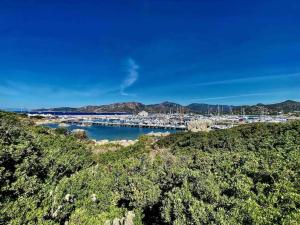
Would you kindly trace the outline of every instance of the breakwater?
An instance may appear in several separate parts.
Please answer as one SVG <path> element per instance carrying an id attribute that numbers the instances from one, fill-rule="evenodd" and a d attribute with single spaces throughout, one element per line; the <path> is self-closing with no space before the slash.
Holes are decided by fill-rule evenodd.
<path id="1" fill-rule="evenodd" d="M 181 130 L 185 130 L 187 129 L 185 125 L 176 125 L 158 124 L 145 124 L 139 123 L 141 124 L 127 123 L 113 122 L 95 121 L 66 121 L 64 122 L 72 125 L 83 126 L 112 126 L 131 127 L 143 128 L 162 129 L 166 129 Z"/>

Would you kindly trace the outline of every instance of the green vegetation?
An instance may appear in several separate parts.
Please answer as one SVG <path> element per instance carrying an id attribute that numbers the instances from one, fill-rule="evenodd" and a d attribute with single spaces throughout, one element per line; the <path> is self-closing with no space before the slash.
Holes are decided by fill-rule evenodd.
<path id="1" fill-rule="evenodd" d="M 134 212 L 134 225 L 167 224 L 300 224 L 300 121 L 281 124 L 251 124 L 220 131 L 193 133 L 180 133 L 168 136 L 155 143 L 148 137 L 141 137 L 138 143 L 132 146 L 95 154 L 88 140 L 82 139 L 63 131 L 33 126 L 27 118 L 7 113 L 0 113 L 0 224 L 63 224 L 67 221 L 71 224 L 111 224 L 117 218 L 127 218 L 130 212 Z"/>

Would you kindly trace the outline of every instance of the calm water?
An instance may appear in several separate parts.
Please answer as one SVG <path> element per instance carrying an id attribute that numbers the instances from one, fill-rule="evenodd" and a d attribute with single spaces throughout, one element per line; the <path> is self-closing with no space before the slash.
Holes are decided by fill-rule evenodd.
<path id="1" fill-rule="evenodd" d="M 150 133 L 151 131 L 156 132 L 167 132 L 174 133 L 177 131 L 175 130 L 157 129 L 145 128 L 129 127 L 107 126 L 98 126 L 82 127 L 74 125 L 70 125 L 72 126 L 67 127 L 67 129 L 72 130 L 77 129 L 81 129 L 85 130 L 87 134 L 90 139 L 103 140 L 103 139 L 114 140 L 134 140 L 138 138 L 140 136 L 144 134 Z M 53 128 L 57 128 L 59 124 L 49 124 L 45 126 L 47 126 Z"/>

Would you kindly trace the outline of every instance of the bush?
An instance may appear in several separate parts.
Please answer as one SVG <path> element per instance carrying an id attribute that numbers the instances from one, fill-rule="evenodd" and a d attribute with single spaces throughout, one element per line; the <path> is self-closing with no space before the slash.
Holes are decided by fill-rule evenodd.
<path id="1" fill-rule="evenodd" d="M 300 121 L 281 124 L 250 124 L 227 130 L 214 131 L 207 133 L 179 133 L 163 138 L 155 145 L 150 138 L 142 137 L 136 145 L 94 155 L 90 152 L 87 142 L 79 140 L 74 136 L 55 130 L 33 126 L 25 119 L 14 114 L 0 113 L 0 201 L 1 207 L 0 224 L 63 224 L 67 221 L 71 224 L 104 224 L 125 218 L 129 211 L 135 211 L 135 224 L 283 224 L 300 224 Z"/>

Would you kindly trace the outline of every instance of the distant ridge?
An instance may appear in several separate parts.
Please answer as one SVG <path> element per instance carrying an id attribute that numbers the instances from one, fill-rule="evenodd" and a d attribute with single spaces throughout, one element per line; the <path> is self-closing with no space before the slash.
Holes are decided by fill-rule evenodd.
<path id="1" fill-rule="evenodd" d="M 228 105 L 214 105 L 202 103 L 193 103 L 186 106 L 181 105 L 176 103 L 166 101 L 161 103 L 145 105 L 145 104 L 138 102 L 129 102 L 115 103 L 106 105 L 92 106 L 86 106 L 77 108 L 67 107 L 63 107 L 44 109 L 37 109 L 32 111 L 46 111 L 69 112 L 82 112 L 93 113 L 116 112 L 137 113 L 144 110 L 150 113 L 163 113 L 178 112 L 182 113 L 186 112 L 190 112 L 202 114 L 239 114 L 244 113 L 249 115 L 256 114 L 276 114 L 280 112 L 285 113 L 300 111 L 300 102 L 295 101 L 291 100 L 287 100 L 279 103 L 271 104 L 265 104 L 259 103 L 255 105 L 244 105 L 240 106 Z"/>

